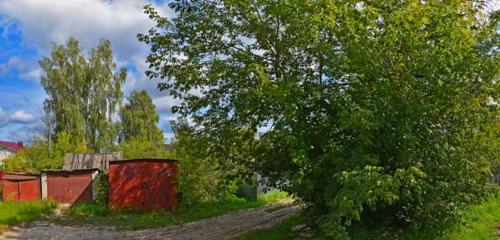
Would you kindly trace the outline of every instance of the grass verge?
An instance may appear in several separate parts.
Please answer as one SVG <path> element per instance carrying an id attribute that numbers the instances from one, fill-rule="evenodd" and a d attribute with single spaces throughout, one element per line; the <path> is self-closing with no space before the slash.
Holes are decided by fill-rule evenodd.
<path id="1" fill-rule="evenodd" d="M 8 226 L 9 226 L 21 223 L 26 223 L 31 222 L 38 219 L 44 214 L 49 214 L 53 208 L 55 208 L 56 204 L 52 202 L 44 201 L 22 202 L 17 203 L 8 201 L 4 202 L 0 202 L 0 233 L 6 230 Z"/>
<path id="2" fill-rule="evenodd" d="M 368 232 L 361 229 L 351 237 L 354 239 L 392 239 L 397 240 L 401 239 L 410 240 L 419 240 L 423 239 L 434 240 L 485 240 L 500 239 L 500 197 L 494 197 L 480 204 L 471 207 L 466 213 L 464 217 L 464 221 L 448 227 L 445 231 L 444 236 L 437 236 L 431 233 L 422 231 L 418 232 L 412 232 L 395 234 L 384 231 Z M 299 236 L 291 230 L 292 227 L 305 222 L 305 218 L 302 214 L 297 214 L 286 220 L 282 224 L 270 229 L 254 231 L 242 236 L 232 239 L 235 240 L 261 240 L 274 239 L 278 240 L 293 239 L 297 239 Z"/>
<path id="3" fill-rule="evenodd" d="M 53 221 L 62 224 L 90 224 L 108 226 L 113 226 L 125 229 L 136 229 L 155 228 L 170 224 L 178 224 L 202 219 L 220 215 L 232 211 L 247 208 L 259 207 L 268 203 L 272 203 L 289 197 L 288 194 L 281 192 L 272 192 L 265 195 L 261 198 L 255 201 L 246 200 L 241 198 L 233 198 L 218 202 L 210 202 L 199 204 L 193 207 L 180 207 L 170 212 L 160 211 L 156 211 L 144 213 L 131 211 L 126 209 L 109 209 L 106 207 L 100 206 L 94 203 L 85 203 L 72 207 L 68 209 L 65 216 L 54 218 Z"/>
<path id="4" fill-rule="evenodd" d="M 465 219 L 464 223 L 455 225 L 450 229 L 449 233 L 445 235 L 444 240 L 459 240 L 463 239 L 478 240 L 483 240 L 500 239 L 500 197 L 496 197 L 484 202 L 484 203 L 474 206 L 465 214 Z"/>

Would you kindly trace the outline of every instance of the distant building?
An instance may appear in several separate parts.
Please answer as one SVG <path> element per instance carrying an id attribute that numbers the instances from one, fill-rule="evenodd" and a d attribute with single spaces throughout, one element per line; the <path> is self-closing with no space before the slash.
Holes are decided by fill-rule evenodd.
<path id="1" fill-rule="evenodd" d="M 0 166 L 3 165 L 3 160 L 19 151 L 23 148 L 23 143 L 21 142 L 17 142 L 0 141 Z"/>
<path id="2" fill-rule="evenodd" d="M 164 150 L 170 152 L 174 150 L 174 145 L 172 144 L 164 144 Z"/>

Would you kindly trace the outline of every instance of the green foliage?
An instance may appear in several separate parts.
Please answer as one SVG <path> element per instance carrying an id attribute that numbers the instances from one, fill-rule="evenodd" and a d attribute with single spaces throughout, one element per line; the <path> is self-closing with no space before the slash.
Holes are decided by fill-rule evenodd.
<path id="1" fill-rule="evenodd" d="M 88 55 L 83 54 L 79 43 L 75 38 L 69 38 L 65 45 L 54 44 L 50 56 L 41 58 L 40 65 L 43 71 L 41 82 L 48 96 L 44 104 L 48 118 L 48 124 L 55 122 L 55 133 L 66 132 L 71 136 L 70 142 L 75 146 L 83 145 L 90 151 L 98 152 L 111 148 L 118 135 L 117 127 L 113 123 L 113 117 L 122 101 L 123 95 L 122 89 L 126 76 L 126 69 L 121 69 L 115 73 L 116 65 L 113 61 L 110 43 L 108 40 L 102 40 L 98 46 L 90 51 Z"/>
<path id="2" fill-rule="evenodd" d="M 195 206 L 207 202 L 220 201 L 233 196 L 237 189 L 236 181 L 231 178 L 230 173 L 225 171 L 221 168 L 220 163 L 216 158 L 207 154 L 205 146 L 208 139 L 195 136 L 190 129 L 183 126 L 175 128 L 176 134 L 176 138 L 174 144 L 174 158 L 179 160 L 179 170 L 178 189 L 181 199 L 181 205 L 188 207 Z"/>
<path id="3" fill-rule="evenodd" d="M 96 180 L 97 181 L 95 202 L 100 206 L 105 207 L 109 206 L 108 205 L 108 195 L 109 191 L 108 178 L 109 177 L 108 173 L 101 173 Z"/>
<path id="4" fill-rule="evenodd" d="M 122 143 L 118 146 L 119 151 L 123 152 L 124 158 L 128 159 L 141 158 L 172 158 L 173 154 L 165 150 L 163 144 L 159 145 L 142 139 L 133 139 L 129 141 Z"/>
<path id="5" fill-rule="evenodd" d="M 275 191 L 271 191 L 261 196 L 259 196 L 258 201 L 269 203 L 275 202 L 286 199 L 288 200 L 292 200 L 292 198 L 287 192 L 274 190 Z"/>
<path id="6" fill-rule="evenodd" d="M 423 239 L 430 240 L 488 240 L 500 237 L 499 231 L 500 215 L 500 199 L 498 196 L 489 199 L 479 204 L 472 206 L 466 210 L 463 221 L 445 226 L 440 232 L 429 229 L 416 229 L 412 231 L 401 232 L 396 229 L 389 229 L 377 223 L 375 229 L 366 226 L 352 230 L 352 239 L 363 240 L 400 239 L 413 240 L 419 240 Z M 270 229 L 254 231 L 239 237 L 235 238 L 235 240 L 245 239 L 249 240 L 253 239 L 257 240 L 264 239 L 295 239 L 299 237 L 297 233 L 295 233 L 290 229 L 295 225 L 308 223 L 304 214 L 297 214 L 284 221 L 283 223 Z"/>
<path id="7" fill-rule="evenodd" d="M 426 1 L 412 0 L 396 1 L 378 0 L 366 2 L 352 1 L 236 1 L 179 1 L 169 4 L 177 14 L 171 18 L 163 18 L 149 5 L 144 10 L 157 25 L 146 34 L 140 34 L 139 39 L 151 47 L 149 76 L 164 79 L 159 88 L 182 100 L 173 110 L 182 116 L 179 125 L 188 125 L 194 139 L 202 143 L 195 151 L 221 169 L 238 172 L 247 176 L 256 171 L 270 178 L 312 206 L 310 212 L 311 219 L 329 238 L 348 239 L 353 224 L 363 224 L 384 217 L 385 226 L 404 230 L 412 226 L 421 229 L 428 229 L 453 220 L 464 206 L 478 201 L 487 195 L 492 166 L 497 166 L 500 158 L 498 116 L 500 59 L 498 52 L 498 12 L 488 19 L 483 10 L 488 1 Z"/>
<path id="8" fill-rule="evenodd" d="M 64 161 L 64 157 L 66 153 L 73 152 L 79 153 L 84 151 L 85 147 L 81 145 L 79 146 L 74 146 L 71 142 L 71 136 L 65 132 L 60 132 L 56 137 L 55 142 L 50 145 L 48 142 L 40 139 L 35 140 L 31 145 L 25 147 L 16 154 L 4 160 L 5 164 L 4 168 L 8 171 L 35 171 L 51 169 L 58 169 L 62 168 Z"/>
<path id="9" fill-rule="evenodd" d="M 458 240 L 462 239 L 477 240 L 486 240 L 498 238 L 500 237 L 500 197 L 497 196 L 496 198 L 492 198 L 477 205 L 471 207 L 465 214 L 463 223 L 455 225 L 443 238 L 445 240 Z"/>
<path id="10" fill-rule="evenodd" d="M 94 202 L 88 202 L 77 204 L 73 206 L 66 210 L 66 213 L 70 215 L 71 216 L 76 217 L 80 216 L 81 217 L 90 217 L 107 216 L 109 213 L 109 208 L 105 205 L 102 204 L 98 201 Z"/>
<path id="11" fill-rule="evenodd" d="M 134 91 L 128 98 L 128 102 L 120 109 L 121 126 L 120 142 L 129 142 L 135 139 L 140 139 L 162 148 L 164 143 L 163 138 L 163 132 L 158 127 L 159 117 L 155 110 L 155 106 L 149 94 L 144 90 L 140 91 Z"/>
<path id="12" fill-rule="evenodd" d="M 23 202 L 17 203 L 7 201 L 5 202 L 0 202 L 0 232 L 8 226 L 21 223 L 28 223 L 35 220 L 39 218 L 44 214 L 48 214 L 54 207 L 55 209 L 56 204 L 52 202 L 42 201 Z"/>

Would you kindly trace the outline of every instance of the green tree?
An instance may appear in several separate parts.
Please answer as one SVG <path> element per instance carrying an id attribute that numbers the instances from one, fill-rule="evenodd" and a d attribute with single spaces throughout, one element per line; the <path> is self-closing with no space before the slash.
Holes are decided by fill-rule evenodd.
<path id="1" fill-rule="evenodd" d="M 35 171 L 51 169 L 58 169 L 62 168 L 64 161 L 64 157 L 66 153 L 73 152 L 80 153 L 85 151 L 85 146 L 81 145 L 74 145 L 71 141 L 71 136 L 65 132 L 59 132 L 55 139 L 54 146 L 49 151 L 48 141 L 41 139 L 35 139 L 33 143 L 23 149 L 19 152 L 5 160 L 5 169 L 12 172 L 21 171 Z"/>
<path id="2" fill-rule="evenodd" d="M 134 91 L 128 98 L 128 102 L 120 109 L 121 126 L 120 142 L 129 142 L 133 140 L 143 140 L 163 149 L 164 139 L 162 130 L 157 126 L 159 122 L 159 117 L 155 110 L 155 106 L 150 96 L 146 91 L 142 90 L 143 91 Z"/>
<path id="3" fill-rule="evenodd" d="M 181 197 L 181 204 L 185 206 L 193 206 L 200 203 L 207 202 L 212 202 L 223 201 L 234 196 L 237 190 L 236 181 L 233 181 L 234 172 L 227 171 L 227 168 L 222 167 L 220 161 L 208 152 L 211 150 L 206 147 L 210 139 L 196 134 L 193 129 L 183 124 L 176 123 L 173 126 L 175 133 L 175 138 L 173 143 L 174 149 L 171 156 L 179 161 L 179 173 L 178 186 Z"/>
<path id="4" fill-rule="evenodd" d="M 65 132 L 71 136 L 72 145 L 85 145 L 89 151 L 101 151 L 111 148 L 116 140 L 118 133 L 117 128 L 113 123 L 113 117 L 116 113 L 122 101 L 123 96 L 122 87 L 126 77 L 126 69 L 115 71 L 116 65 L 113 61 L 111 48 L 109 40 L 104 40 L 87 55 L 83 53 L 79 43 L 75 38 L 69 38 L 65 45 L 54 44 L 50 56 L 41 58 L 40 65 L 43 71 L 41 82 L 48 96 L 44 104 L 47 115 L 54 116 L 55 127 L 54 131 L 56 135 L 61 132 Z"/>
<path id="5" fill-rule="evenodd" d="M 121 151 L 126 159 L 149 158 L 171 158 L 173 157 L 172 153 L 166 151 L 163 145 L 158 145 L 143 139 L 134 138 L 126 142 L 123 142 L 118 146 L 118 150 Z"/>
<path id="6" fill-rule="evenodd" d="M 314 221 L 326 236 L 337 239 L 348 238 L 351 225 L 383 218 L 385 223 L 394 227 L 429 227 L 453 218 L 461 207 L 485 194 L 492 162 L 498 162 L 498 109 L 499 93 L 498 14 L 486 16 L 484 9 L 488 1 L 431 1 L 409 0 L 339 1 L 319 0 L 281 1 L 261 0 L 179 1 L 169 4 L 177 14 L 170 19 L 161 16 L 149 5 L 144 10 L 157 25 L 146 34 L 139 34 L 139 39 L 151 46 L 148 76 L 165 80 L 158 87 L 183 101 L 173 109 L 186 119 L 193 119 L 194 138 L 205 139 L 206 154 L 236 165 L 268 176 L 311 205 Z"/>

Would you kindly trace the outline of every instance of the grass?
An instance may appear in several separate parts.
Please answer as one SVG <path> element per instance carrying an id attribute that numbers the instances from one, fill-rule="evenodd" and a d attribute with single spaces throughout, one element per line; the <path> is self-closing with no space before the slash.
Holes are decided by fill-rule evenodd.
<path id="1" fill-rule="evenodd" d="M 449 232 L 443 239 L 446 240 L 459 240 L 463 239 L 480 240 L 500 239 L 500 197 L 496 197 L 479 205 L 472 207 L 466 214 L 464 223 L 453 226 Z"/>
<path id="2" fill-rule="evenodd" d="M 63 224 L 90 224 L 108 226 L 113 226 L 125 229 L 136 229 L 155 228 L 170 224 L 178 224 L 202 219 L 224 214 L 231 211 L 247 208 L 258 207 L 268 203 L 276 202 L 289 197 L 286 193 L 280 192 L 272 192 L 255 201 L 246 200 L 241 198 L 233 198 L 218 202 L 209 202 L 197 205 L 193 207 L 181 207 L 169 212 L 164 211 L 142 212 L 133 211 L 129 209 L 109 209 L 106 207 L 100 206 L 94 203 L 85 203 L 77 205 L 68 209 L 65 216 L 52 219 L 53 221 Z"/>
<path id="3" fill-rule="evenodd" d="M 385 231 L 368 232 L 361 229 L 351 237 L 353 239 L 395 239 L 418 240 L 424 239 L 429 240 L 485 240 L 500 239 L 500 197 L 494 197 L 480 204 L 471 207 L 466 213 L 464 217 L 464 221 L 448 227 L 445 231 L 444 236 L 437 236 L 431 232 L 426 231 L 392 234 Z M 286 220 L 282 224 L 270 229 L 254 231 L 239 237 L 233 239 L 236 240 L 259 240 L 274 239 L 278 240 L 285 239 L 297 239 L 299 236 L 291 230 L 292 227 L 305 222 L 305 218 L 302 214 L 297 214 Z"/>
<path id="4" fill-rule="evenodd" d="M 55 208 L 56 204 L 52 202 L 45 201 L 41 201 L 23 202 L 18 203 L 8 201 L 4 202 L 0 202 L 0 232 L 5 231 L 8 226 L 14 225 L 22 223 L 28 223 L 33 221 L 39 219 L 42 215 L 50 213 L 53 208 Z"/>

